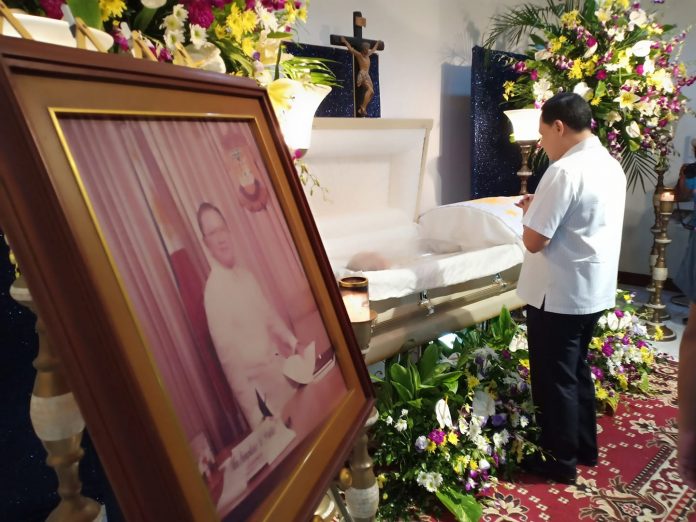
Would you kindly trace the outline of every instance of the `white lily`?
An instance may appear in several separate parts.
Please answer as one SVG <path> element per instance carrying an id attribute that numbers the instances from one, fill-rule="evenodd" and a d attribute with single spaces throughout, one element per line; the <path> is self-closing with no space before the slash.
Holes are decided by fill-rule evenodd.
<path id="1" fill-rule="evenodd" d="M 452 428 L 453 427 L 451 415 L 449 408 L 446 401 L 444 399 L 440 399 L 435 406 L 435 410 L 436 416 L 440 429 L 444 429 L 444 427 Z"/>

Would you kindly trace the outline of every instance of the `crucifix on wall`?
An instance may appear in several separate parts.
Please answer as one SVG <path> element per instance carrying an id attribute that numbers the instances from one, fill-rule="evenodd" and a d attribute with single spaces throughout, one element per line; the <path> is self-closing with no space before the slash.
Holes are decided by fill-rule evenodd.
<path id="1" fill-rule="evenodd" d="M 354 77 L 356 117 L 366 117 L 368 112 L 368 106 L 374 95 L 375 90 L 373 81 L 370 75 L 371 56 L 378 50 L 384 50 L 384 42 L 377 40 L 363 39 L 362 30 L 366 25 L 366 20 L 359 11 L 354 11 L 353 16 L 353 37 L 338 35 L 330 35 L 330 45 L 344 45 L 353 56 L 354 68 Z"/>

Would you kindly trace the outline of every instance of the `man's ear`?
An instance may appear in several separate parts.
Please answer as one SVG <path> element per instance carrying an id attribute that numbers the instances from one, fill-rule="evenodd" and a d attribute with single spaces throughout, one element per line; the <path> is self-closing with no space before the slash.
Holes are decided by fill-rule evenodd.
<path id="1" fill-rule="evenodd" d="M 566 129 L 566 128 L 564 124 L 561 120 L 555 120 L 553 124 L 554 125 L 554 129 L 558 132 L 559 135 L 563 136 Z"/>

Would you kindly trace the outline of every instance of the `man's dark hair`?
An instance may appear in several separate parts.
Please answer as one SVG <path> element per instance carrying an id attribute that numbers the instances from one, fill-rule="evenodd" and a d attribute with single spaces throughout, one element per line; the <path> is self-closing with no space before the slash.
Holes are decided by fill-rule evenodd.
<path id="1" fill-rule="evenodd" d="M 219 208 L 212 204 L 207 202 L 202 202 L 199 207 L 196 215 L 199 228 L 202 235 L 205 236 L 203 229 L 202 222 L 202 216 L 205 212 L 210 211 L 216 212 L 222 219 L 226 226 L 227 223 L 224 217 Z"/>
<path id="2" fill-rule="evenodd" d="M 541 118 L 544 123 L 548 125 L 552 124 L 554 121 L 559 120 L 567 126 L 577 132 L 591 128 L 592 114 L 589 104 L 579 95 L 571 92 L 562 92 L 555 95 L 544 103 L 541 109 Z"/>

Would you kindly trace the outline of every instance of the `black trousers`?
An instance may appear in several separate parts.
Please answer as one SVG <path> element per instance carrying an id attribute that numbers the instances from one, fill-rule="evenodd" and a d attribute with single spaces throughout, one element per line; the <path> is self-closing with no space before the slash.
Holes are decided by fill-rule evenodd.
<path id="1" fill-rule="evenodd" d="M 578 459 L 597 460 L 597 436 L 594 386 L 586 359 L 589 343 L 592 339 L 594 327 L 602 312 L 584 315 L 571 315 L 545 312 L 543 303 L 541 310 L 527 305 L 527 321 L 530 362 L 530 372 L 533 401 L 537 409 L 536 418 L 541 430 L 540 444 L 547 456 L 552 456 L 546 461 L 562 473 L 573 473 Z"/>

